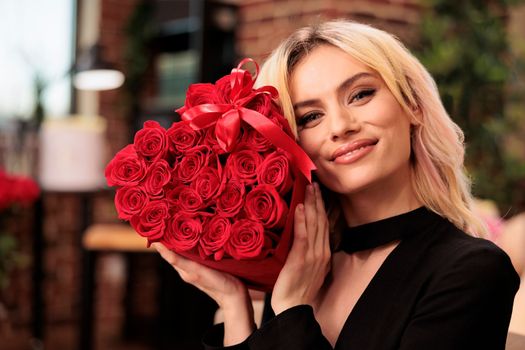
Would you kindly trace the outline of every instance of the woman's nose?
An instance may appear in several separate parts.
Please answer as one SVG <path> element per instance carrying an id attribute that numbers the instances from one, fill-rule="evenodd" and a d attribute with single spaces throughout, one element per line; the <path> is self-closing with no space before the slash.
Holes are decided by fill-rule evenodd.
<path id="1" fill-rule="evenodd" d="M 359 131 L 360 127 L 357 118 L 353 115 L 347 110 L 343 108 L 334 111 L 330 117 L 331 137 L 332 141 L 336 141 L 344 138 Z"/>

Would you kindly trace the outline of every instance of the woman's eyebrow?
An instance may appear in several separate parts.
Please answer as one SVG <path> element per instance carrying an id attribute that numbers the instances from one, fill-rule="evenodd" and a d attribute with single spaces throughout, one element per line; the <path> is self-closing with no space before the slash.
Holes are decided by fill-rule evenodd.
<path id="1" fill-rule="evenodd" d="M 361 72 L 352 76 L 341 83 L 336 89 L 338 93 L 345 90 L 353 84 L 360 79 L 368 77 L 376 77 L 375 75 L 369 72 Z M 294 110 L 304 107 L 315 105 L 319 103 L 319 99 L 309 99 L 311 100 L 307 100 L 299 102 L 293 105 Z"/>

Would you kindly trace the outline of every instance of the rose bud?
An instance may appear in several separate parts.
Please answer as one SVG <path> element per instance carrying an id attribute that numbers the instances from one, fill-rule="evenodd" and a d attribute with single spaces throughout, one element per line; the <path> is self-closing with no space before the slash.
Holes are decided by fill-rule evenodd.
<path id="1" fill-rule="evenodd" d="M 156 241 L 162 237 L 164 233 L 166 225 L 166 221 L 169 217 L 169 212 L 168 208 L 169 206 L 166 200 L 158 200 L 156 201 L 152 201 L 145 205 L 141 213 L 132 217 L 130 222 L 133 228 L 143 237 L 147 237 L 149 242 Z"/>
<path id="2" fill-rule="evenodd" d="M 144 182 L 144 187 L 147 193 L 153 198 L 161 197 L 164 194 L 163 187 L 169 183 L 171 178 L 171 172 L 168 163 L 164 160 L 159 160 L 151 165 L 148 170 Z"/>
<path id="3" fill-rule="evenodd" d="M 200 131 L 193 130 L 190 126 L 188 122 L 176 122 L 167 130 L 167 134 L 169 150 L 175 154 L 180 156 L 184 152 L 192 148 L 197 145 L 200 141 L 202 136 Z"/>
<path id="4" fill-rule="evenodd" d="M 288 158 L 285 153 L 278 151 L 274 153 L 270 154 L 265 158 L 260 167 L 257 176 L 258 184 L 266 184 L 274 186 L 280 195 L 284 195 L 290 190 L 293 183 L 290 171 L 290 167 Z"/>
<path id="5" fill-rule="evenodd" d="M 262 223 L 265 228 L 281 228 L 284 224 L 284 223 L 288 209 L 285 201 L 280 196 L 274 187 L 270 185 L 262 184 L 256 187 L 247 195 L 244 210 L 248 218 Z"/>
<path id="6" fill-rule="evenodd" d="M 202 198 L 196 190 L 187 186 L 183 186 L 178 195 L 178 200 L 179 198 L 178 204 L 181 211 L 188 212 L 195 212 L 204 207 Z"/>
<path id="7" fill-rule="evenodd" d="M 216 81 L 215 85 L 216 95 L 217 100 L 216 103 L 223 104 L 230 104 L 231 102 L 231 84 L 230 77 L 226 76 L 223 77 Z"/>
<path id="8" fill-rule="evenodd" d="M 191 187 L 197 192 L 204 203 L 210 203 L 210 202 L 218 192 L 221 184 L 221 180 L 217 169 L 210 167 L 204 167 L 199 173 L 195 179 L 191 184 Z"/>
<path id="9" fill-rule="evenodd" d="M 244 204 L 244 198 L 246 190 L 243 184 L 238 180 L 232 179 L 223 186 L 222 187 L 220 195 L 216 198 L 216 204 L 217 212 L 221 214 L 222 216 L 231 217 L 235 216 L 241 209 Z"/>
<path id="10" fill-rule="evenodd" d="M 247 149 L 243 149 L 245 150 L 236 151 L 230 154 L 226 164 L 226 172 L 227 176 L 232 177 L 236 177 L 242 182 L 248 185 L 255 183 L 257 176 L 257 172 L 259 167 L 262 162 L 263 158 L 258 152 Z"/>
<path id="11" fill-rule="evenodd" d="M 264 229 L 262 225 L 258 222 L 247 219 L 242 219 L 233 223 L 229 239 L 225 246 L 225 251 L 232 257 L 237 260 L 246 259 L 253 259 L 260 258 L 263 254 L 263 249 L 265 242 Z"/>
<path id="12" fill-rule="evenodd" d="M 164 156 L 168 149 L 168 143 L 166 131 L 157 121 L 146 121 L 143 128 L 136 133 L 134 139 L 134 145 L 136 150 L 139 155 L 150 161 L 156 161 Z"/>
<path id="13" fill-rule="evenodd" d="M 274 149 L 273 145 L 269 140 L 256 130 L 250 127 L 246 126 L 241 141 L 242 147 L 246 149 L 250 149 L 256 151 L 260 153 L 264 153 Z"/>
<path id="14" fill-rule="evenodd" d="M 178 213 L 173 216 L 166 229 L 162 241 L 168 248 L 177 251 L 187 251 L 192 249 L 197 245 L 202 233 L 202 220 L 200 216 L 196 215 L 191 216 L 191 215 L 184 213 Z"/>
<path id="15" fill-rule="evenodd" d="M 199 242 L 199 254 L 203 259 L 213 254 L 215 261 L 221 260 L 224 254 L 224 246 L 230 237 L 231 225 L 230 221 L 228 218 L 217 215 L 215 215 L 206 223 L 204 231 Z"/>
<path id="16" fill-rule="evenodd" d="M 208 146 L 197 146 L 187 151 L 182 159 L 175 167 L 173 177 L 186 183 L 190 183 L 195 178 L 202 168 L 208 165 L 208 160 L 210 156 L 210 150 Z"/>
<path id="17" fill-rule="evenodd" d="M 140 158 L 136 152 L 134 147 L 131 143 L 117 153 L 114 158 L 110 161 L 105 170 L 105 177 L 109 186 L 133 186 L 138 184 L 144 178 L 146 171 L 146 165 L 143 159 Z"/>
<path id="18" fill-rule="evenodd" d="M 131 217 L 140 213 L 144 207 L 149 201 L 147 194 L 141 186 L 137 186 L 127 187 L 128 186 L 117 189 L 115 197 L 115 205 L 120 219 L 129 220 Z"/>

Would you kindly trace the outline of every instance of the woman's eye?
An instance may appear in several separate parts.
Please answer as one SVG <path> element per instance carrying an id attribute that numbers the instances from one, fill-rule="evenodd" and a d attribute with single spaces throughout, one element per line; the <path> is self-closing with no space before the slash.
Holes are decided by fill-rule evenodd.
<path id="1" fill-rule="evenodd" d="M 365 98 L 373 95 L 376 91 L 375 89 L 366 89 L 358 92 L 351 97 L 350 102 L 358 101 Z"/>
<path id="2" fill-rule="evenodd" d="M 311 112 L 302 116 L 297 119 L 297 125 L 300 127 L 302 127 L 306 126 L 321 117 L 321 113 L 315 112 Z"/>

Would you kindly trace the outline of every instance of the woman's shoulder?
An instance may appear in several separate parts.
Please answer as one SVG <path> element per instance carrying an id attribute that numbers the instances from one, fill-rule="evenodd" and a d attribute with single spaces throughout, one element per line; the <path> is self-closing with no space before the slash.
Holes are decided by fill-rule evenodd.
<path id="1" fill-rule="evenodd" d="M 499 247 L 491 241 L 483 238 L 474 237 L 466 233 L 447 221 L 441 224 L 435 235 L 435 239 L 429 247 L 429 251 L 430 255 L 440 268 L 441 271 L 447 273 L 451 270 L 455 271 L 459 270 L 466 274 L 470 273 L 474 275 L 478 274 L 482 275 L 486 278 L 503 274 L 510 279 L 515 279 L 519 284 L 519 278 L 514 268 L 508 255 Z"/>

